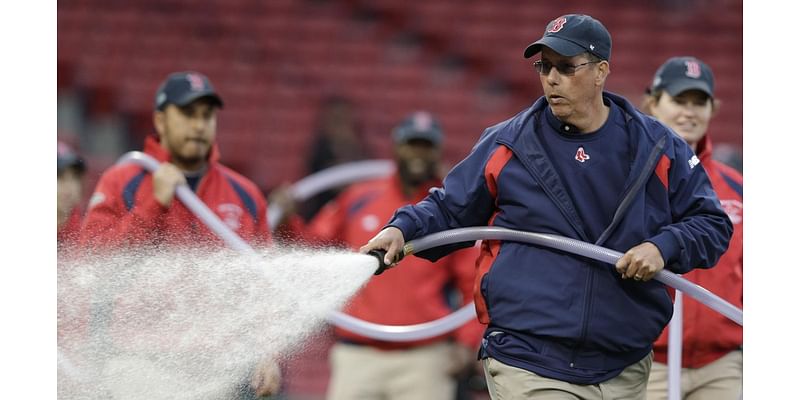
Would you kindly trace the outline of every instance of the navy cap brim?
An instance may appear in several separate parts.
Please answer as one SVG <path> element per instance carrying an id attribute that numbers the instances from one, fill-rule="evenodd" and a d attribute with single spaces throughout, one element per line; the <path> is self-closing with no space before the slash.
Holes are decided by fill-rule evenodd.
<path id="1" fill-rule="evenodd" d="M 525 49 L 524 56 L 525 58 L 529 58 L 540 52 L 542 47 L 545 46 L 550 48 L 562 56 L 571 57 L 587 52 L 585 48 L 570 41 L 553 36 L 546 36 L 531 44 Z"/>
<path id="2" fill-rule="evenodd" d="M 713 97 L 713 92 L 708 83 L 702 80 L 686 78 L 674 81 L 669 84 L 664 86 L 664 90 L 674 97 L 679 95 L 684 92 L 690 90 L 698 90 L 703 92 L 710 97 Z"/>
<path id="3" fill-rule="evenodd" d="M 190 92 L 181 98 L 177 99 L 171 102 L 178 106 L 185 106 L 201 98 L 210 98 L 215 104 L 218 108 L 223 108 L 224 104 L 219 96 L 213 91 L 200 91 L 196 92 Z"/>

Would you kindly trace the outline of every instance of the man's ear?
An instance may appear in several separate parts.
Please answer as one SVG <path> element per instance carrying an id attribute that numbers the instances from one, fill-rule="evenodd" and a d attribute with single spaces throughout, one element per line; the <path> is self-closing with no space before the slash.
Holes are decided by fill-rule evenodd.
<path id="1" fill-rule="evenodd" d="M 610 65 L 607 60 L 602 60 L 604 61 L 599 62 L 597 71 L 598 71 L 596 79 L 596 86 L 604 86 L 606 79 L 610 72 Z"/>

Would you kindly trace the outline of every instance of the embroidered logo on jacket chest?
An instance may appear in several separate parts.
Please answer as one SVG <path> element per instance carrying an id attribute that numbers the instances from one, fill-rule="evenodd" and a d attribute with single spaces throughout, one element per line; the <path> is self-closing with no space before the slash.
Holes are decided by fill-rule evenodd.
<path id="1" fill-rule="evenodd" d="M 579 162 L 583 163 L 591 158 L 589 154 L 586 153 L 583 146 L 582 146 L 578 148 L 578 149 L 575 156 L 575 160 Z"/>

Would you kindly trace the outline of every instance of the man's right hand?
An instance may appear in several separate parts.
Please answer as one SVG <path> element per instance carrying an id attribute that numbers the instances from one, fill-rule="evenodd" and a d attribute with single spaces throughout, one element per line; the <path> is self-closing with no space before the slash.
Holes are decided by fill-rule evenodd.
<path id="1" fill-rule="evenodd" d="M 162 163 L 153 175 L 153 184 L 154 196 L 159 203 L 165 207 L 169 207 L 174 197 L 177 186 L 182 184 L 186 184 L 187 182 L 181 170 L 175 165 L 168 163 Z"/>
<path id="2" fill-rule="evenodd" d="M 374 249 L 381 249 L 387 251 L 383 262 L 387 265 L 392 266 L 396 264 L 395 259 L 396 261 L 398 255 L 403 249 L 405 241 L 401 230 L 395 227 L 387 227 L 380 232 L 365 245 L 360 248 L 359 252 L 365 254 Z"/>

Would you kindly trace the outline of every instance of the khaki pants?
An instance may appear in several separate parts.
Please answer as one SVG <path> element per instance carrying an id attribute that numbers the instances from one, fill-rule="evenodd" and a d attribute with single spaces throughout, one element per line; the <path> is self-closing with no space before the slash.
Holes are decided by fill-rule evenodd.
<path id="1" fill-rule="evenodd" d="M 528 399 L 555 400 L 569 399 L 582 400 L 645 400 L 647 378 L 653 358 L 652 352 L 638 362 L 629 366 L 618 376 L 600 384 L 590 385 L 573 384 L 558 380 L 547 378 L 531 372 L 504 364 L 492 358 L 484 359 L 484 369 L 489 390 L 492 400 Z"/>
<path id="2" fill-rule="evenodd" d="M 741 350 L 731 352 L 719 359 L 703 367 L 694 369 L 683 367 L 681 375 L 681 398 L 685 400 L 736 400 L 740 398 L 742 390 L 743 370 L 743 356 Z M 647 400 L 667 400 L 668 372 L 668 365 L 655 362 L 653 365 L 648 384 Z"/>
<path id="3" fill-rule="evenodd" d="M 332 374 L 327 396 L 327 400 L 365 400 L 370 399 L 393 400 L 446 400 L 455 398 L 456 382 L 446 371 L 451 364 L 452 344 L 440 343 L 407 350 L 382 351 L 370 347 L 337 343 L 332 348 L 330 355 Z"/>

